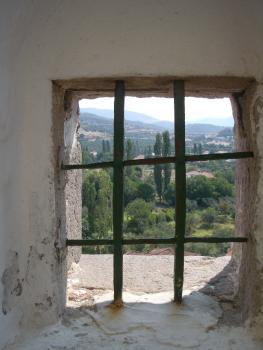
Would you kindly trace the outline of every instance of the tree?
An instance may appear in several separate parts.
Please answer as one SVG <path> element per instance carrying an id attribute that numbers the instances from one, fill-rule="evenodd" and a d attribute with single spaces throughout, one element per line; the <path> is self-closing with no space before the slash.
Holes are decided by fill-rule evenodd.
<path id="1" fill-rule="evenodd" d="M 215 209 L 210 207 L 202 211 L 201 218 L 204 223 L 206 229 L 207 228 L 211 228 L 213 225 L 216 219 L 217 214 Z"/>
<path id="2" fill-rule="evenodd" d="M 134 154 L 135 148 L 133 143 L 131 139 L 128 139 L 125 144 L 125 157 L 128 161 L 129 160 L 134 158 Z M 128 166 L 125 170 L 125 174 L 130 177 L 131 176 L 132 176 L 133 171 L 133 167 Z"/>
<path id="3" fill-rule="evenodd" d="M 82 162 L 85 164 L 94 162 L 94 157 L 89 151 L 88 146 L 84 146 L 83 144 L 82 149 Z"/>
<path id="4" fill-rule="evenodd" d="M 200 206 L 206 206 L 206 204 L 205 200 L 208 198 L 212 198 L 213 196 L 213 187 L 210 179 L 206 178 L 205 176 L 199 175 L 198 176 L 194 176 L 188 179 L 187 180 L 187 189 L 186 193 L 187 195 L 187 199 L 196 201 Z"/>
<path id="5" fill-rule="evenodd" d="M 137 198 L 141 198 L 145 200 L 146 202 L 150 202 L 154 200 L 155 192 L 153 186 L 147 183 L 141 183 L 138 185 L 137 192 Z"/>
<path id="6" fill-rule="evenodd" d="M 112 231 L 112 183 L 109 174 L 104 170 L 94 170 L 85 172 L 83 180 L 82 193 L 82 205 L 88 209 L 85 209 L 86 215 L 83 219 L 85 222 L 85 226 L 88 227 L 88 232 L 84 233 L 87 236 L 100 239 L 103 238 L 108 238 Z"/>
<path id="7" fill-rule="evenodd" d="M 171 206 L 175 206 L 176 201 L 175 186 L 175 182 L 170 182 L 168 185 L 166 190 L 163 195 L 164 199 L 167 203 L 167 204 Z"/>
<path id="8" fill-rule="evenodd" d="M 144 154 L 145 158 L 151 158 L 152 157 L 153 149 L 152 151 L 152 146 L 150 145 L 146 147 L 144 151 Z"/>
<path id="9" fill-rule="evenodd" d="M 135 155 L 134 156 L 135 152 L 135 148 L 134 144 L 131 139 L 127 139 L 126 144 L 126 159 L 128 160 L 133 159 Z"/>
<path id="10" fill-rule="evenodd" d="M 160 203 L 162 199 L 163 188 L 162 173 L 162 166 L 158 164 L 154 166 L 154 177 L 156 188 L 157 193 L 159 198 Z M 156 157 L 161 156 L 162 152 L 162 137 L 160 133 L 157 133 L 156 136 L 156 140 L 154 146 L 154 151 Z"/>
<path id="11" fill-rule="evenodd" d="M 171 155 L 171 145 L 169 131 L 165 131 L 162 135 L 163 138 L 162 153 L 163 156 L 166 157 Z M 164 170 L 163 189 L 164 193 L 166 191 L 170 182 L 171 176 L 171 164 L 164 164 L 163 169 Z"/>
<path id="12" fill-rule="evenodd" d="M 151 214 L 152 206 L 151 204 L 146 202 L 143 199 L 139 198 L 129 203 L 126 209 L 127 217 L 128 215 L 127 231 L 133 232 L 137 234 L 141 234 L 145 231 L 144 230 L 148 223 L 150 214 Z"/>
<path id="13" fill-rule="evenodd" d="M 106 142 L 106 152 L 109 153 L 110 153 L 111 149 L 110 151 L 110 143 L 108 139 Z"/>
<path id="14" fill-rule="evenodd" d="M 124 181 L 124 206 L 126 207 L 128 203 L 129 203 L 135 199 L 136 199 L 137 193 L 138 183 L 132 179 L 128 176 L 125 176 Z"/>
<path id="15" fill-rule="evenodd" d="M 221 197 L 232 197 L 233 195 L 234 190 L 233 189 L 234 186 L 227 181 L 227 180 L 222 177 L 224 176 L 216 176 L 215 178 L 211 179 L 211 182 L 213 186 L 214 197 L 217 199 Z"/>
<path id="16" fill-rule="evenodd" d="M 104 139 L 102 142 L 102 152 L 105 153 L 106 153 L 106 143 Z"/>

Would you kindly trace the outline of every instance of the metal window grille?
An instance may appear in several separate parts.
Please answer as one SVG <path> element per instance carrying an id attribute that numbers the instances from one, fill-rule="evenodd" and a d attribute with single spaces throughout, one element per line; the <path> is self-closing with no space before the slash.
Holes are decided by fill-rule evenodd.
<path id="1" fill-rule="evenodd" d="M 229 159 L 236 159 L 253 157 L 253 152 L 241 152 L 210 154 L 196 155 L 189 155 L 185 154 L 185 100 L 184 81 L 180 80 L 173 81 L 174 95 L 174 116 L 175 138 L 175 156 L 163 157 L 158 157 L 146 159 L 124 160 L 124 115 L 125 81 L 116 81 L 115 86 L 114 115 L 114 156 L 113 161 L 107 162 L 88 164 L 74 164 L 62 165 L 62 170 L 68 171 L 74 169 L 86 169 L 113 168 L 113 239 L 86 240 L 82 239 L 78 240 L 74 239 L 67 240 L 67 246 L 113 245 L 114 249 L 113 255 L 114 273 L 113 279 L 114 291 L 114 303 L 122 304 L 123 274 L 123 245 L 144 244 L 172 244 L 176 248 L 174 268 L 174 302 L 182 303 L 182 298 L 184 275 L 184 244 L 191 242 L 196 243 L 200 242 L 209 243 L 238 242 L 247 242 L 247 237 L 185 237 L 186 209 L 186 162 Z M 175 208 L 176 212 L 176 230 L 173 238 L 161 238 L 123 239 L 123 214 L 124 208 L 123 204 L 124 182 L 124 167 L 136 165 L 149 165 L 164 164 L 167 163 L 174 163 L 176 171 L 176 204 Z"/>

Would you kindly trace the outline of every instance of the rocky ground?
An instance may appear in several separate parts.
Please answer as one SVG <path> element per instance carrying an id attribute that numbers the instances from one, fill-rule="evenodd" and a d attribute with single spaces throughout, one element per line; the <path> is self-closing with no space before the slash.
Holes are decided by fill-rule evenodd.
<path id="1" fill-rule="evenodd" d="M 173 290 L 174 258 L 172 255 L 160 255 L 156 256 L 140 255 L 124 255 L 124 291 L 131 292 L 136 294 L 147 293 L 154 293 Z M 113 259 L 112 255 L 82 255 L 79 265 L 74 265 L 68 275 L 68 305 L 72 306 L 85 303 L 93 304 L 94 295 L 99 295 L 112 290 L 113 268 Z M 184 290 L 193 291 L 201 290 L 207 294 L 211 295 L 215 295 L 222 300 L 231 300 L 233 295 L 233 269 L 231 265 L 229 256 L 219 257 L 218 258 L 199 256 L 185 256 Z M 220 274 L 220 278 L 216 277 Z"/>

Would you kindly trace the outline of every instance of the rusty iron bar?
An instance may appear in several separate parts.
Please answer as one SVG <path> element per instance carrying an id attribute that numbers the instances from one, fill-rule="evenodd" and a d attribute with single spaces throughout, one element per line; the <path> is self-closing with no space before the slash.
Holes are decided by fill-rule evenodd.
<path id="1" fill-rule="evenodd" d="M 200 161 L 217 160 L 239 159 L 246 158 L 251 158 L 254 156 L 253 152 L 229 152 L 227 153 L 206 154 L 198 155 L 185 155 L 185 161 L 188 162 Z M 143 159 L 123 160 L 123 166 L 149 165 L 161 164 L 172 163 L 176 163 L 177 160 L 175 156 L 168 157 L 158 157 Z M 114 163 L 112 160 L 108 162 L 104 162 L 87 164 L 72 164 L 66 165 L 62 164 L 61 167 L 62 170 L 86 169 L 91 169 L 108 168 L 113 167 Z"/>
<path id="2" fill-rule="evenodd" d="M 248 241 L 248 237 L 240 237 L 185 237 L 184 240 L 185 243 L 224 243 L 231 242 L 244 243 Z M 122 245 L 150 244 L 175 244 L 177 241 L 176 237 L 172 238 L 151 238 L 129 239 L 122 239 Z M 83 246 L 110 245 L 114 245 L 114 240 L 110 239 L 90 239 L 86 240 L 82 239 L 76 240 L 78 239 L 69 239 L 65 242 L 67 246 Z"/>
<path id="3" fill-rule="evenodd" d="M 66 165 L 62 164 L 61 167 L 62 170 L 66 170 L 83 169 L 93 169 L 108 168 L 113 167 L 113 161 L 108 162 L 93 163 L 87 164 L 70 164 Z"/>
<path id="4" fill-rule="evenodd" d="M 185 159 L 187 162 L 200 161 L 219 160 L 239 159 L 246 158 L 251 158 L 254 156 L 253 152 L 229 152 L 227 153 L 218 153 L 212 154 L 192 155 L 187 155 L 186 154 Z"/>
<path id="5" fill-rule="evenodd" d="M 123 214 L 124 206 L 123 202 L 124 192 L 124 169 L 123 165 L 124 151 L 124 114 L 125 92 L 125 86 L 124 81 L 116 81 L 114 107 L 114 153 L 113 176 L 113 229 L 114 251 L 113 268 L 114 274 L 113 278 L 114 290 L 114 303 L 118 304 L 122 304 L 123 275 L 123 247 L 122 243 L 123 233 Z"/>
<path id="6" fill-rule="evenodd" d="M 174 81 L 174 125 L 175 129 L 174 133 L 175 137 L 176 165 L 176 190 L 176 203 L 175 207 L 176 213 L 176 229 L 175 236 L 177 240 L 176 245 L 176 250 L 174 266 L 174 301 L 178 303 L 182 303 L 182 297 L 184 274 L 184 239 L 185 233 L 186 211 L 186 175 L 185 152 L 185 102 L 184 81 L 177 80 L 179 81 Z"/>

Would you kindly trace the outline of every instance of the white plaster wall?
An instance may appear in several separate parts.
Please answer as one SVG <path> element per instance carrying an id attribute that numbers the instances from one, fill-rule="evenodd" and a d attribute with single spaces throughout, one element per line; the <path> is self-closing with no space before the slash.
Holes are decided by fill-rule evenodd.
<path id="1" fill-rule="evenodd" d="M 0 0 L 0 232 L 0 275 L 2 279 L 0 286 L 0 299 L 8 310 L 6 315 L 0 312 L 0 346 L 13 336 L 21 325 L 42 324 L 55 321 L 59 315 L 60 281 L 57 274 L 59 262 L 54 245 L 56 239 L 53 165 L 51 127 L 52 91 L 51 80 L 84 77 L 143 75 L 217 75 L 254 76 L 259 81 L 263 81 L 263 47 L 262 43 L 263 23 L 262 19 L 263 2 L 259 0 L 133 0 L 34 0 Z M 4 294 L 13 290 L 13 294 Z M 11 287 L 5 290 L 4 285 Z"/>

